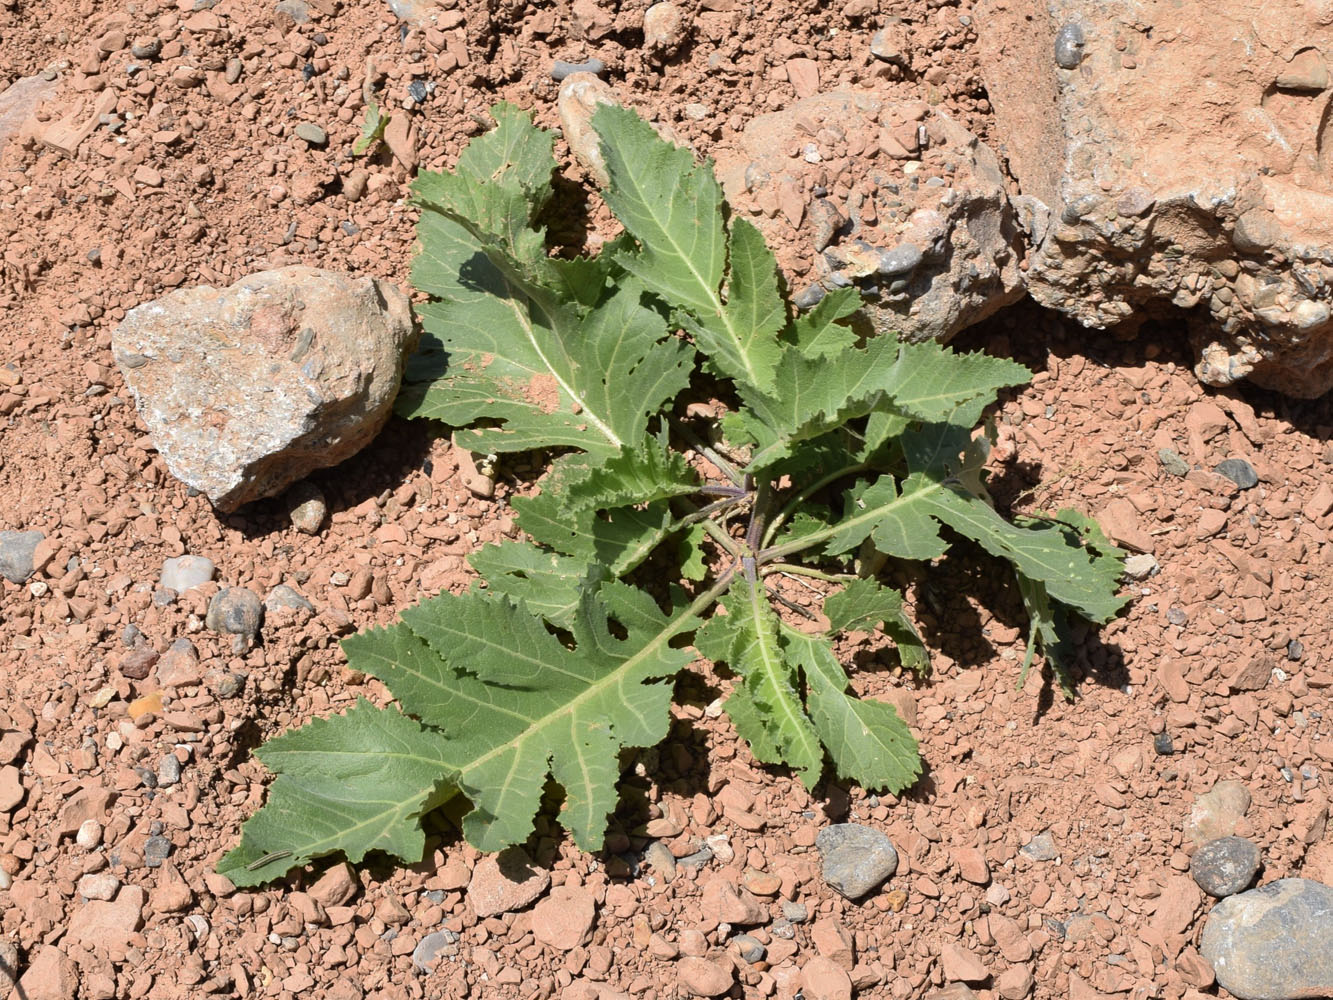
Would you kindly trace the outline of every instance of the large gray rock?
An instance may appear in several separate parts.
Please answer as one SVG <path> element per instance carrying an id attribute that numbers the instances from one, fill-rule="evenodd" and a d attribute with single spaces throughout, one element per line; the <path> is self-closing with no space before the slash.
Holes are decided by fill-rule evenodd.
<path id="1" fill-rule="evenodd" d="M 815 250 L 816 289 L 800 289 L 799 304 L 812 304 L 819 290 L 857 283 L 868 295 L 865 311 L 877 333 L 896 333 L 910 340 L 944 340 L 1023 296 L 1020 233 L 995 153 L 958 123 L 921 101 L 891 102 L 866 93 L 832 92 L 805 98 L 780 111 L 753 118 L 735 144 L 715 150 L 718 175 L 729 201 L 752 219 L 772 242 L 784 225 L 807 234 Z M 820 188 L 830 163 L 851 138 L 871 137 L 856 159 L 867 180 L 842 198 Z"/>
<path id="2" fill-rule="evenodd" d="M 251 275 L 222 290 L 206 286 L 180 290 L 131 310 L 113 335 L 113 353 L 153 440 L 173 475 L 205 494 L 224 513 L 252 500 L 277 494 L 315 469 L 338 464 L 368 444 L 389 417 L 407 356 L 416 340 L 408 297 L 396 288 L 378 281 L 298 265 Z"/>
<path id="3" fill-rule="evenodd" d="M 41 531 L 31 530 L 27 531 L 0 531 L 0 575 L 14 583 L 23 583 L 33 574 L 36 548 L 45 537 Z"/>
<path id="4" fill-rule="evenodd" d="M 821 857 L 823 878 L 831 887 L 849 899 L 858 900 L 877 888 L 896 871 L 898 860 L 897 854 L 888 837 L 881 831 L 858 824 L 835 824 L 821 830 L 816 839 L 816 845 Z"/>
<path id="5" fill-rule="evenodd" d="M 1333 11 L 1326 3 L 1276 4 L 1247 0 L 1201 6 L 1164 0 L 986 0 L 975 11 L 982 73 L 997 119 L 993 137 L 1021 186 L 1020 208 L 1032 247 L 1025 281 L 1035 300 L 1096 328 L 1136 322 L 1153 313 L 1190 309 L 1200 380 L 1221 387 L 1243 378 L 1292 395 L 1313 398 L 1333 386 L 1333 178 L 1328 161 L 1330 77 L 1323 52 L 1333 52 Z"/>
<path id="6" fill-rule="evenodd" d="M 1212 965 L 1218 983 L 1241 1000 L 1287 1000 L 1333 996 L 1333 888 L 1307 879 L 1288 878 L 1230 897 L 1217 904 L 1210 913 L 1201 940 L 1201 954 Z"/>

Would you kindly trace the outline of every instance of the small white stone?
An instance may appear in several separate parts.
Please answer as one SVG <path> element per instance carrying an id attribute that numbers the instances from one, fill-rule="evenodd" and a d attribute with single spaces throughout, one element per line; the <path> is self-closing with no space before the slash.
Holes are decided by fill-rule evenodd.
<path id="1" fill-rule="evenodd" d="M 96 819 L 88 819 L 81 824 L 76 835 L 76 844 L 85 850 L 94 850 L 101 842 L 103 832 L 101 824 Z"/>
<path id="2" fill-rule="evenodd" d="M 1310 300 L 1304 300 L 1295 306 L 1291 313 L 1295 325 L 1301 329 L 1309 329 L 1322 326 L 1330 319 L 1330 310 L 1327 304 Z"/>
<path id="3" fill-rule="evenodd" d="M 30 593 L 33 597 L 38 598 L 45 596 L 50 588 L 45 581 L 35 581 L 29 585 L 29 589 Z"/>
<path id="4" fill-rule="evenodd" d="M 1124 563 L 1124 574 L 1131 579 L 1138 580 L 1144 580 L 1158 572 L 1159 564 L 1151 554 L 1139 553 L 1129 556 Z"/>

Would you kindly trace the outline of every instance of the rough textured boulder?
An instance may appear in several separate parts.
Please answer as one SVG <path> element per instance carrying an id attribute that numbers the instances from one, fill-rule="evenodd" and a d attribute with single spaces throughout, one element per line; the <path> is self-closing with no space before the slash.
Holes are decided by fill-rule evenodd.
<path id="1" fill-rule="evenodd" d="M 719 176 L 731 205 L 749 215 L 771 241 L 783 239 L 783 229 L 815 234 L 815 283 L 798 290 L 797 303 L 809 307 L 825 289 L 856 282 L 869 293 L 866 311 L 878 332 L 894 331 L 912 340 L 944 340 L 1022 296 L 1019 232 L 995 154 L 959 124 L 922 102 L 887 102 L 865 93 L 832 92 L 801 99 L 786 109 L 751 120 L 736 144 L 715 151 Z M 846 165 L 857 182 L 848 191 L 825 189 L 826 178 L 841 176 Z"/>
<path id="2" fill-rule="evenodd" d="M 1329 306 L 1333 267 L 1333 175 L 1329 170 L 1331 80 L 1325 52 L 1333 52 L 1333 7 L 1327 3 L 1265 4 L 1254 0 L 1202 6 L 1160 0 L 985 0 L 976 12 L 982 73 L 997 117 L 997 144 L 1022 187 L 1016 203 L 1032 244 L 1026 281 L 1033 298 L 1094 328 L 1130 322 L 1169 305 L 1190 311 L 1201 381 L 1222 386 L 1243 378 L 1292 395 L 1312 398 L 1333 386 L 1333 327 Z"/>
<path id="3" fill-rule="evenodd" d="M 357 277 L 301 266 L 255 273 L 222 290 L 206 286 L 180 290 L 131 310 L 113 335 L 113 353 L 157 448 L 174 476 L 205 494 L 220 511 L 230 511 L 244 503 L 278 493 L 316 469 L 337 464 L 363 448 L 387 421 L 415 335 L 409 300 L 400 290 L 368 277 Z"/>
<path id="4" fill-rule="evenodd" d="M 1218 983 L 1240 1000 L 1288 1000 L 1333 996 L 1333 955 L 1328 946 L 1333 937 L 1333 888 L 1307 879 L 1286 878 L 1223 900 L 1210 911 L 1200 944 L 1201 955 L 1212 965 Z"/>

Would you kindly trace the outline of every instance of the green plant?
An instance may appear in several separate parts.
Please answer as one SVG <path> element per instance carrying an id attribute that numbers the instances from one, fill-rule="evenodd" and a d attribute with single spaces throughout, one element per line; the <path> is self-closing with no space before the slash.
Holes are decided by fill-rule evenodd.
<path id="1" fill-rule="evenodd" d="M 350 666 L 383 680 L 402 708 L 366 703 L 275 738 L 257 752 L 277 778 L 220 869 L 240 885 L 260 883 L 321 855 L 341 851 L 354 861 L 375 849 L 415 862 L 425 845 L 420 817 L 456 794 L 469 800 L 463 833 L 477 847 L 492 851 L 527 839 L 549 778 L 564 789 L 561 821 L 583 849 L 599 849 L 616 800 L 623 750 L 653 746 L 667 735 L 674 677 L 700 655 L 725 663 L 736 679 L 724 707 L 759 761 L 788 766 L 812 788 L 830 760 L 837 776 L 900 792 L 921 773 L 916 741 L 890 705 L 857 697 L 829 639 L 845 629 L 883 630 L 908 666 L 924 671 L 927 655 L 898 593 L 872 577 L 882 559 L 932 560 L 946 553 L 945 525 L 1012 563 L 1031 618 L 1030 644 L 1064 671 L 1066 610 L 1100 623 L 1117 614 L 1120 555 L 1091 523 L 1070 512 L 1010 524 L 990 506 L 982 479 L 987 439 L 972 432 L 999 388 L 1025 382 L 1031 373 L 1011 361 L 878 337 L 863 343 L 842 323 L 860 302 L 853 288 L 833 293 L 805 315 L 789 315 L 772 255 L 750 222 L 726 219 L 714 175 L 627 110 L 603 106 L 594 117 L 611 181 L 604 198 L 627 230 L 593 259 L 552 259 L 536 222 L 551 198 L 552 136 L 503 103 L 493 111 L 498 126 L 465 149 L 453 173 L 423 175 L 415 184 L 421 245 L 412 278 L 433 300 L 419 310 L 426 334 L 398 402 L 401 413 L 453 425 L 457 443 L 478 453 L 559 451 L 536 496 L 512 500 L 526 539 L 483 548 L 470 561 L 481 577 L 467 594 L 438 596 L 402 613 L 400 623 L 349 637 L 343 644 Z M 697 358 L 739 401 L 720 421 L 717 449 L 696 438 L 675 406 L 695 378 Z M 796 627 L 789 607 L 769 588 L 785 576 L 799 576 L 823 591 L 826 628 Z M 683 583 L 645 590 L 645 563 L 657 554 L 651 578 Z"/>
<path id="2" fill-rule="evenodd" d="M 382 140 L 391 116 L 383 112 L 382 108 L 372 97 L 367 97 L 365 118 L 363 122 L 362 135 L 353 143 L 352 152 L 354 156 L 360 156 L 365 154 Z"/>

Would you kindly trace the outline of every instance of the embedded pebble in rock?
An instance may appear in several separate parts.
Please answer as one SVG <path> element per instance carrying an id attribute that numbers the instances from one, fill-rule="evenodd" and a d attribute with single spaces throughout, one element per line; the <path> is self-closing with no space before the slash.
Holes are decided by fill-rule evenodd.
<path id="1" fill-rule="evenodd" d="M 802 991 L 807 1000 L 852 1000 L 852 983 L 847 971 L 832 960 L 821 956 L 815 956 L 807 961 L 801 970 Z"/>
<path id="2" fill-rule="evenodd" d="M 43 532 L 35 530 L 27 531 L 0 531 L 0 575 L 13 583 L 24 583 L 34 572 L 34 557 L 38 545 L 45 537 Z"/>
<path id="3" fill-rule="evenodd" d="M 902 244 L 895 248 L 881 252 L 878 260 L 877 273 L 885 277 L 900 277 L 911 273 L 920 265 L 923 259 L 922 251 L 913 244 Z"/>
<path id="4" fill-rule="evenodd" d="M 1216 783 L 1210 791 L 1197 797 L 1186 820 L 1184 830 L 1185 836 L 1200 847 L 1210 841 L 1234 835 L 1238 824 L 1245 815 L 1250 805 L 1251 795 L 1248 788 L 1241 781 L 1225 780 Z"/>
<path id="5" fill-rule="evenodd" d="M 1224 460 L 1216 466 L 1214 471 L 1232 482 L 1242 490 L 1248 490 L 1258 485 L 1258 477 L 1253 467 L 1246 460 L 1233 458 Z"/>
<path id="6" fill-rule="evenodd" d="M 644 14 L 643 23 L 644 46 L 651 51 L 663 55 L 670 55 L 683 45 L 687 37 L 685 18 L 681 8 L 675 3 L 668 0 L 650 6 Z"/>
<path id="7" fill-rule="evenodd" d="M 1221 900 L 1208 915 L 1199 949 L 1213 969 L 1218 984 L 1241 1000 L 1287 1000 L 1333 996 L 1333 914 L 1333 888 L 1307 879 L 1288 878 Z"/>
<path id="8" fill-rule="evenodd" d="M 1123 570 L 1126 577 L 1135 580 L 1145 580 L 1159 571 L 1159 565 L 1157 561 L 1151 554 L 1143 553 L 1137 553 L 1127 557 L 1124 562 Z"/>
<path id="9" fill-rule="evenodd" d="M 322 148 L 327 145 L 328 139 L 326 131 L 318 125 L 310 122 L 303 122 L 296 127 L 295 134 L 309 145 L 318 148 Z"/>
<path id="10" fill-rule="evenodd" d="M 1235 836 L 1229 836 L 1207 842 L 1196 850 L 1191 859 L 1190 871 L 1197 885 L 1211 896 L 1223 898 L 1243 891 L 1251 885 L 1261 865 L 1261 858 L 1258 846 L 1248 839 Z"/>
<path id="11" fill-rule="evenodd" d="M 1020 851 L 1027 857 L 1034 861 L 1043 862 L 1055 860 L 1060 856 L 1052 836 L 1048 831 L 1033 837 Z"/>
<path id="12" fill-rule="evenodd" d="M 568 952 L 589 942 L 596 917 L 596 906 L 592 895 L 583 887 L 555 886 L 548 897 L 539 901 L 532 911 L 531 932 L 536 940 L 559 952 Z"/>
<path id="13" fill-rule="evenodd" d="M 575 73 L 566 78 L 559 89 L 557 104 L 562 133 L 573 156 L 584 168 L 598 186 L 607 186 L 609 179 L 600 146 L 600 139 L 592 127 L 591 118 L 599 104 L 620 105 L 620 99 L 613 88 L 592 73 Z"/>
<path id="14" fill-rule="evenodd" d="M 286 494 L 290 521 L 297 530 L 309 535 L 316 535 L 323 525 L 327 515 L 327 503 L 324 493 L 314 484 L 308 481 L 303 481 L 294 485 Z"/>
<path id="15" fill-rule="evenodd" d="M 836 824 L 821 830 L 815 842 L 822 859 L 822 875 L 825 882 L 848 899 L 859 900 L 877 888 L 896 871 L 898 863 L 897 853 L 886 835 L 878 830 L 858 824 Z"/>
<path id="16" fill-rule="evenodd" d="M 734 973 L 729 963 L 709 960 L 703 957 L 687 956 L 677 961 L 677 974 L 679 987 L 690 995 L 702 997 L 717 997 L 729 991 L 734 981 Z"/>
<path id="17" fill-rule="evenodd" d="M 205 557 L 194 555 L 186 555 L 167 559 L 163 562 L 159 579 L 160 585 L 165 589 L 181 594 L 210 582 L 215 572 L 215 565 L 213 561 Z"/>
<path id="18" fill-rule="evenodd" d="M 210 600 L 205 621 L 207 626 L 216 632 L 232 634 L 242 641 L 252 642 L 259 630 L 262 621 L 263 607 L 259 598 L 253 591 L 243 587 L 231 587 L 220 591 Z"/>
<path id="19" fill-rule="evenodd" d="M 152 439 L 173 475 L 205 494 L 217 509 L 226 513 L 249 501 L 277 494 L 315 469 L 338 464 L 368 445 L 388 419 L 415 333 L 408 296 L 385 282 L 302 266 L 292 266 L 248 275 L 224 290 L 207 286 L 183 289 L 131 309 L 112 335 L 113 353 Z"/>
<path id="20" fill-rule="evenodd" d="M 520 847 L 513 847 L 493 855 L 487 855 L 478 861 L 472 872 L 466 894 L 479 919 L 524 908 L 542 896 L 550 885 L 550 875 L 547 870 L 534 865 L 526 853 Z"/>
<path id="21" fill-rule="evenodd" d="M 605 63 L 599 59 L 593 58 L 579 63 L 572 63 L 561 60 L 554 61 L 550 71 L 551 78 L 559 83 L 575 73 L 587 73 L 599 77 L 606 69 Z"/>

